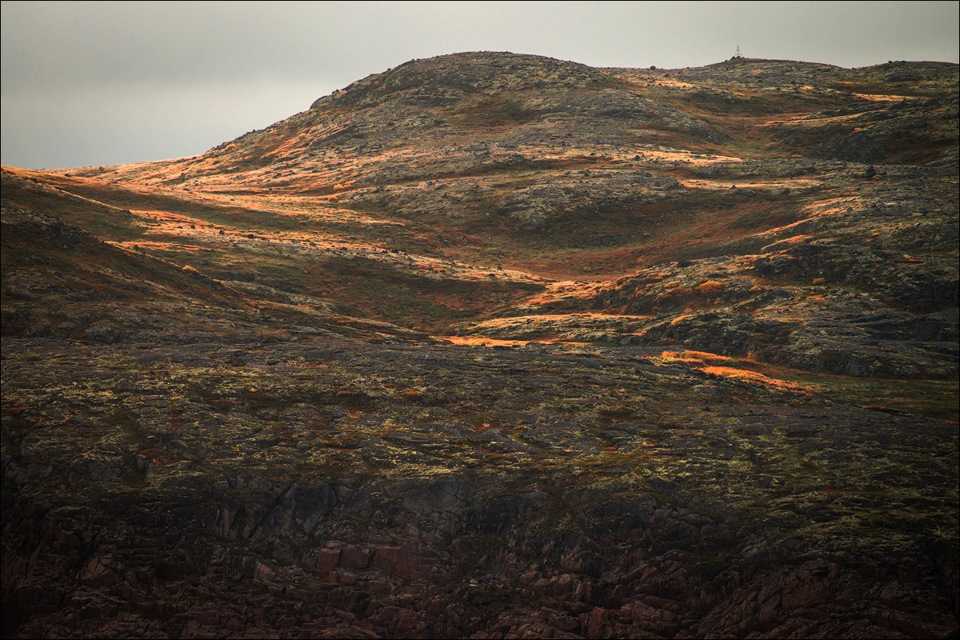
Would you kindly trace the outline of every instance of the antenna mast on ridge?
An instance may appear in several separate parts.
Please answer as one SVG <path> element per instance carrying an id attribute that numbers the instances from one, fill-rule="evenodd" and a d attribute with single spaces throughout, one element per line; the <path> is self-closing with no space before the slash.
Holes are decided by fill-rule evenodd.
<path id="1" fill-rule="evenodd" d="M 736 49 L 735 58 L 741 58 L 741 49 L 739 44 L 737 44 Z"/>

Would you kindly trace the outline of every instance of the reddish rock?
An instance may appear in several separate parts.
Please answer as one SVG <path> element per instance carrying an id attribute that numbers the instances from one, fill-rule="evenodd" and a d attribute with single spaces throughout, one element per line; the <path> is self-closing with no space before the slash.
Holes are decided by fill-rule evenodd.
<path id="1" fill-rule="evenodd" d="M 373 550 L 372 567 L 390 576 L 405 579 L 412 579 L 417 569 L 417 557 L 409 547 L 380 545 Z"/>
<path id="2" fill-rule="evenodd" d="M 340 567 L 351 570 L 366 570 L 370 565 L 371 558 L 373 554 L 369 548 L 365 548 L 354 546 L 345 546 L 340 553 L 339 564 Z"/>
<path id="3" fill-rule="evenodd" d="M 589 614 L 585 614 L 587 635 L 589 637 L 600 637 L 606 618 L 607 610 L 602 608 L 596 607 Z"/>
<path id="4" fill-rule="evenodd" d="M 314 552 L 310 558 L 313 568 L 322 576 L 326 576 L 336 569 L 339 564 L 341 555 L 341 550 L 337 548 L 324 548 Z"/>

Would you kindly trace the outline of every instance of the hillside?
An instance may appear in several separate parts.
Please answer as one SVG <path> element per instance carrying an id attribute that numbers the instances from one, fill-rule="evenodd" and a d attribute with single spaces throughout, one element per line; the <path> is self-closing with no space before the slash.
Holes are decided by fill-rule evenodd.
<path id="1" fill-rule="evenodd" d="M 46 171 L 3 168 L 3 592 L 5 636 L 532 637 L 943 637 L 957 630 L 958 182 L 958 65 L 897 61 L 854 70 L 814 63 L 738 58 L 696 69 L 603 69 L 535 56 L 477 51 L 408 62 L 316 100 L 307 110 L 190 158 L 139 164 Z"/>

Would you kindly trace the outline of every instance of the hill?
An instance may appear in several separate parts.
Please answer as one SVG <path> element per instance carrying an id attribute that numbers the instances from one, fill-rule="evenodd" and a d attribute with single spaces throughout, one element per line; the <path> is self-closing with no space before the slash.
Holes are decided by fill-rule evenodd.
<path id="1" fill-rule="evenodd" d="M 7 635 L 386 637 L 718 637 L 942 637 L 957 629 L 958 65 L 896 62 L 856 70 L 803 62 L 739 58 L 689 69 L 603 69 L 536 56 L 476 51 L 408 62 L 316 100 L 306 111 L 187 159 L 41 172 L 10 167 L 3 171 L 3 600 Z"/>

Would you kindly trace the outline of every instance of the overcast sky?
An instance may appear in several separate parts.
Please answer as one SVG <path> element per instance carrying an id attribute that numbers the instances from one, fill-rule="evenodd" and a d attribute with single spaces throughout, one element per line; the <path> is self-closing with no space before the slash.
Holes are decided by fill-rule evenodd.
<path id="1" fill-rule="evenodd" d="M 745 56 L 799 59 L 859 67 L 895 59 L 958 61 L 958 2 L 792 3 L 503 3 L 116 3 L 3 3 L 2 11 L 2 163 L 34 167 L 95 165 L 191 155 L 307 108 L 314 99 L 359 78 L 409 60 L 458 51 L 491 50 L 541 54 L 601 66 L 645 66 L 678 67 L 708 64 L 730 57 L 739 43 Z"/>

